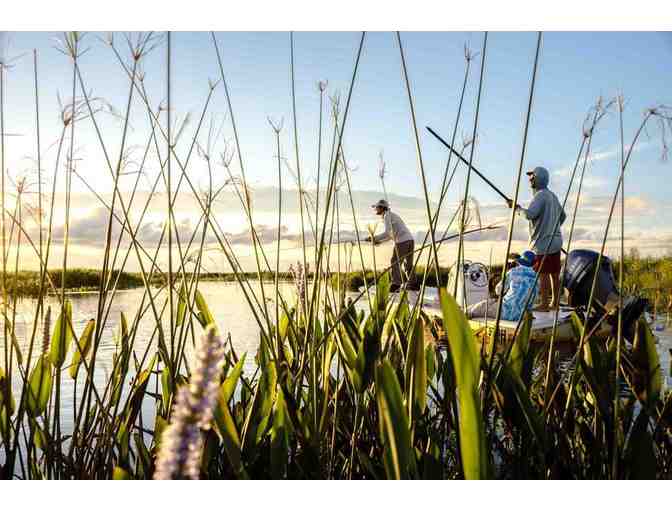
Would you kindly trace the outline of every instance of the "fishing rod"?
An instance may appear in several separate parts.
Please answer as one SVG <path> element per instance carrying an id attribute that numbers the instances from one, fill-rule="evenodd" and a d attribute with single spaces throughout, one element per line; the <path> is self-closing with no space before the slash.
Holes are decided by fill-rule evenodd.
<path id="1" fill-rule="evenodd" d="M 512 200 L 504 193 L 493 183 L 472 165 L 470 165 L 468 161 L 429 126 L 426 126 L 426 129 L 446 147 L 473 171 L 497 193 L 508 202 L 512 202 Z"/>
<path id="2" fill-rule="evenodd" d="M 504 227 L 501 225 L 490 225 L 486 226 L 464 231 L 463 235 L 466 235 L 479 232 L 499 229 Z M 460 233 L 454 233 L 436 241 L 436 245 L 458 238 Z M 342 240 L 338 242 L 333 242 L 332 245 L 351 244 L 357 243 L 359 239 L 353 239 L 351 240 Z M 416 253 L 428 248 L 431 245 L 425 245 L 416 249 L 412 253 Z M 290 250 L 297 250 L 302 248 L 298 246 L 296 247 L 291 247 L 281 248 L 281 251 Z M 360 237 L 359 241 L 363 244 L 370 244 L 371 240 L 361 239 Z"/>
<path id="3" fill-rule="evenodd" d="M 426 129 L 446 147 L 474 172 L 498 194 L 507 201 L 507 204 L 513 204 L 513 200 L 511 199 L 504 193 L 493 183 L 472 165 L 458 152 L 430 127 L 426 125 Z M 566 255 L 568 251 L 561 247 L 561 251 Z M 515 207 L 521 207 L 517 203 Z"/>
<path id="4" fill-rule="evenodd" d="M 479 232 L 499 229 L 504 227 L 501 225 L 490 225 L 486 226 L 464 231 L 462 235 L 466 235 Z M 460 233 L 458 232 L 442 238 L 435 242 L 438 244 L 460 237 Z M 423 249 L 427 247 L 426 245 L 424 248 L 420 248 L 418 251 Z"/>

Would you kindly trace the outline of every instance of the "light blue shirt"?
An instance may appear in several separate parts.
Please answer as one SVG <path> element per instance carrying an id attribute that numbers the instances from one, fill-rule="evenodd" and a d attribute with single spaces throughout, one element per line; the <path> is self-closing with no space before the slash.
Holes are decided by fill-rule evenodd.
<path id="1" fill-rule="evenodd" d="M 518 321 L 522 315 L 524 305 L 529 299 L 528 310 L 532 308 L 538 292 L 538 283 L 534 286 L 533 295 L 529 296 L 530 290 L 535 283 L 536 275 L 535 271 L 531 267 L 521 266 L 516 266 L 508 271 L 505 276 L 505 281 L 506 287 L 502 305 L 502 312 L 501 319 L 509 321 Z M 500 288 L 501 282 L 498 286 Z"/>

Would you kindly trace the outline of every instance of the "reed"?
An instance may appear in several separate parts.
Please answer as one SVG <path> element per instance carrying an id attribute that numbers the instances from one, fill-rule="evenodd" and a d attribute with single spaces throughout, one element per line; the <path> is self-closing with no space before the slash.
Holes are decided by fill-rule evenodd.
<path id="1" fill-rule="evenodd" d="M 365 246 L 359 240 L 343 244 L 341 227 L 350 220 L 358 233 L 360 224 L 353 199 L 352 172 L 344 142 L 366 35 L 358 37 L 347 95 L 332 94 L 329 121 L 323 120 L 326 80 L 319 83 L 315 200 L 303 187 L 310 177 L 301 162 L 295 97 L 294 34 L 290 35 L 290 64 L 295 169 L 301 218 L 301 252 L 293 272 L 282 271 L 280 260 L 286 182 L 281 140 L 282 122 L 269 121 L 274 137 L 272 174 L 279 184 L 277 230 L 273 254 L 256 226 L 252 190 L 246 176 L 224 61 L 214 32 L 211 37 L 220 80 L 208 81 L 200 114 L 177 119 L 172 97 L 173 75 L 181 70 L 171 56 L 179 36 L 148 33 L 124 37 L 125 46 L 112 36 L 101 40 L 128 81 L 118 131 L 104 131 L 100 118 L 112 110 L 104 99 L 92 95 L 79 62 L 90 39 L 83 33 L 67 33 L 61 49 L 69 60 L 70 94 L 61 108 L 52 182 L 43 184 L 37 53 L 33 54 L 37 167 L 37 206 L 32 203 L 29 179 L 11 179 L 5 168 L 5 59 L 0 64 L 0 135 L 2 147 L 2 274 L 3 364 L 0 373 L 0 460 L 3 478 L 120 479 L 210 478 L 449 479 L 476 478 L 669 478 L 672 474 L 672 394 L 661 391 L 660 362 L 648 324 L 640 321 L 632 334 L 619 328 L 613 339 L 601 344 L 590 334 L 591 322 L 580 317 L 571 375 L 557 366 L 554 345 L 531 348 L 529 321 L 522 320 L 514 339 L 501 350 L 480 351 L 463 313 L 446 290 L 450 269 L 439 266 L 438 251 L 455 220 L 460 254 L 471 224 L 483 230 L 477 204 L 469 195 L 469 165 L 464 196 L 442 237 L 436 235 L 445 201 L 460 162 L 447 159 L 437 205 L 432 207 L 416 122 L 412 83 L 400 33 L 396 34 L 425 203 L 427 234 L 417 253 L 432 250 L 424 266 L 417 260 L 414 269 L 423 286 L 440 286 L 441 319 L 431 318 L 404 293 L 391 297 L 388 274 L 373 251 L 373 268 L 365 269 Z M 68 225 L 72 216 L 72 177 L 77 177 L 107 213 L 101 270 L 73 268 Z M 201 283 L 210 279 L 230 280 L 239 288 L 259 330 L 259 347 L 253 360 L 235 350 L 230 336 L 203 296 Z M 653 297 L 672 286 L 671 260 L 626 256 L 621 245 L 619 286 Z M 238 252 L 214 215 L 214 205 L 225 191 L 235 194 L 249 230 L 255 268 L 246 273 Z M 111 183 L 111 198 L 104 198 L 77 168 L 76 143 L 84 129 L 93 130 Z M 594 128 L 605 112 L 602 104 L 589 114 L 567 195 L 582 164 L 572 226 L 576 217 Z M 620 193 L 623 223 L 623 177 L 639 134 L 651 119 L 670 124 L 669 110 L 661 106 L 648 112 L 627 153 L 621 136 L 623 155 L 612 211 Z M 163 99 L 151 98 L 145 83 L 148 56 L 158 47 L 165 62 Z M 153 198 L 163 194 L 164 223 L 158 243 L 144 243 L 140 234 Z M 95 288 L 95 315 L 83 325 L 73 321 L 73 305 L 66 290 Z M 186 236 L 177 228 L 176 203 L 182 194 L 194 199 L 198 220 Z M 488 36 L 484 40 L 474 125 L 462 148 L 474 160 Z M 113 302 L 120 289 L 137 287 L 139 307 L 115 317 Z M 220 83 L 228 106 L 225 122 L 205 121 Z M 146 131 L 140 151 L 130 151 L 130 122 L 139 109 Z M 59 269 L 53 269 L 54 223 L 62 214 L 66 225 Z M 33 322 L 22 332 L 17 328 L 19 299 L 34 298 Z M 207 250 L 217 250 L 226 259 L 228 274 L 208 272 L 203 264 Z M 455 143 L 473 54 L 465 49 L 466 69 L 451 138 Z M 114 326 L 116 342 L 110 367 L 101 362 L 105 331 Z M 523 165 L 537 66 L 535 57 L 518 177 Z M 155 167 L 148 199 L 139 199 L 140 182 Z M 28 253 L 40 261 L 39 271 L 24 272 L 21 261 Z M 72 380 L 72 412 L 65 413 L 63 386 Z M 194 159 L 199 159 L 207 185 L 196 186 Z M 120 184 L 133 166 L 138 170 L 128 192 Z M 385 165 L 381 152 L 379 175 L 385 196 Z M 64 204 L 56 204 L 58 182 L 65 187 Z M 222 136 L 230 128 L 236 141 L 229 146 Z M 120 141 L 119 153 L 110 154 L 111 139 Z M 352 259 L 358 257 L 362 269 L 353 272 Z M 141 269 L 135 274 L 126 270 L 133 261 Z M 294 280 L 295 290 L 280 283 Z M 376 284 L 375 293 L 360 288 Z M 657 282 L 644 275 L 658 272 Z"/>

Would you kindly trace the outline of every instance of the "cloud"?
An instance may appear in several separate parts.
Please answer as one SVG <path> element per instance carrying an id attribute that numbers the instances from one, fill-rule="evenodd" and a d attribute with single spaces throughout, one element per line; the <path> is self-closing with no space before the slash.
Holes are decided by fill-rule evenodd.
<path id="1" fill-rule="evenodd" d="M 68 236 L 72 243 L 104 247 L 106 243 L 106 236 L 109 218 L 109 213 L 106 208 L 94 208 L 90 214 L 82 217 L 74 218 L 70 221 Z M 163 243 L 167 243 L 167 231 L 162 221 L 146 221 L 137 229 L 136 238 L 141 245 L 154 245 L 163 239 Z M 202 235 L 203 224 L 188 218 L 177 219 L 174 228 L 180 241 L 184 245 L 194 238 L 194 242 L 199 243 Z M 278 238 L 277 225 L 256 224 L 254 229 L 258 238 L 262 244 L 275 242 Z M 251 245 L 251 229 L 248 228 L 240 232 L 223 231 L 225 237 L 231 245 Z M 288 226 L 282 224 L 280 235 L 281 240 L 297 242 L 301 239 L 300 234 L 291 233 Z M 65 235 L 65 227 L 61 225 L 53 228 L 53 241 L 62 242 Z M 122 229 L 118 221 L 113 218 L 113 224 L 111 238 L 115 244 Z M 212 228 L 208 227 L 205 240 L 206 244 L 217 243 L 217 236 L 212 232 Z M 124 247 L 130 243 L 130 235 L 124 228 Z"/>
<path id="2" fill-rule="evenodd" d="M 625 197 L 625 206 L 626 212 L 647 213 L 654 213 L 655 208 L 651 201 L 640 195 L 641 196 L 635 196 Z"/>
<path id="3" fill-rule="evenodd" d="M 672 205 L 643 194 L 626 196 L 626 250 L 635 245 L 644 254 L 664 254 L 672 245 Z M 69 234 L 72 256 L 79 256 L 94 268 L 100 261 L 95 254 L 103 252 L 109 220 L 109 211 L 89 196 L 73 196 Z M 613 185 L 593 193 L 583 193 L 578 211 L 572 246 L 597 250 L 601 244 L 612 198 Z M 501 201 L 479 203 L 482 225 L 504 225 L 501 229 L 468 234 L 465 239 L 465 249 L 476 257 L 487 258 L 491 251 L 496 258 L 506 245 L 510 211 Z M 236 197 L 227 197 L 225 201 L 217 204 L 213 213 L 223 230 L 228 243 L 235 248 L 245 267 L 249 267 L 251 241 L 249 225 Z M 368 207 L 381 195 L 374 191 L 357 191 L 352 195 L 359 233 L 356 229 L 349 198 L 343 194 L 340 201 L 341 241 L 355 241 L 368 235 L 366 226 L 380 221 Z M 276 253 L 271 247 L 277 240 L 277 188 L 259 186 L 255 191 L 253 210 L 256 231 L 270 258 Z M 294 190 L 283 190 L 283 204 L 281 233 L 281 264 L 285 263 L 291 252 L 302 246 L 298 205 L 298 193 Z M 200 208 L 191 195 L 186 192 L 178 198 L 175 208 L 177 234 L 183 247 L 194 237 L 195 242 L 190 251 L 199 247 L 203 226 L 199 224 Z M 403 219 L 419 245 L 427 233 L 427 213 L 423 199 L 391 194 L 390 199 L 394 209 Z M 145 219 L 138 231 L 137 238 L 148 252 L 153 253 L 164 229 L 165 194 L 151 200 Z M 528 241 L 528 226 L 525 220 L 517 217 L 512 240 L 514 250 L 524 249 Z M 617 250 L 620 230 L 620 198 L 616 206 L 606 250 Z M 443 205 L 436 233 L 441 238 L 458 204 L 451 202 Z M 567 241 L 576 195 L 572 193 L 566 205 L 567 220 L 563 228 L 563 238 Z M 138 218 L 147 196 L 138 193 L 130 211 L 135 223 Z M 455 241 L 446 241 L 440 255 L 443 263 L 451 263 Z M 56 250 L 60 249 L 65 231 L 62 225 L 54 225 L 53 238 Z M 205 241 L 207 249 L 218 250 L 217 237 L 208 229 Z M 306 219 L 306 247 L 315 246 L 310 224 Z M 119 223 L 114 220 L 111 239 L 115 244 L 121 232 Z M 128 234 L 124 233 L 121 247 L 128 248 L 130 241 Z M 387 243 L 378 249 L 386 255 L 391 249 L 391 243 Z M 326 233 L 326 238 L 336 242 L 336 231 Z M 28 229 L 34 242 L 37 238 L 37 228 Z M 101 195 L 106 202 L 111 202 L 111 196 Z M 449 233 L 455 232 L 457 226 L 454 222 Z M 325 201 L 321 194 L 320 202 L 322 211 Z M 136 263 L 132 256 L 129 268 Z M 162 249 L 160 261 L 166 257 Z M 168 244 L 164 234 L 163 247 Z M 560 199 L 564 199 L 564 193 L 558 193 Z M 309 215 L 314 222 L 314 210 Z"/>
<path id="4" fill-rule="evenodd" d="M 607 216 L 613 200 L 613 196 L 603 195 L 587 195 L 582 197 L 578 213 L 579 217 L 585 219 L 596 220 L 602 223 L 606 223 Z M 637 217 L 656 214 L 666 209 L 666 205 L 652 199 L 646 195 L 633 195 L 625 197 L 626 217 L 636 213 Z M 615 214 L 620 210 L 620 198 L 618 198 L 616 203 Z M 573 194 L 568 202 L 573 204 L 577 196 Z"/>
<path id="5" fill-rule="evenodd" d="M 93 209 L 91 213 L 83 217 L 75 217 L 70 219 L 68 231 L 67 233 L 70 241 L 77 243 L 89 243 L 97 245 L 104 245 L 106 240 L 106 236 L 109 220 L 109 212 L 103 207 Z M 57 242 L 64 240 L 66 233 L 65 225 L 58 225 L 53 228 L 53 239 Z M 121 227 L 117 221 L 113 218 L 112 223 L 112 238 L 117 238 Z"/>
<path id="6" fill-rule="evenodd" d="M 584 189 L 602 189 L 608 184 L 608 180 L 604 177 L 593 175 L 590 172 L 592 163 L 619 158 L 621 151 L 620 147 L 614 147 L 604 150 L 592 151 L 588 160 L 588 164 L 584 178 L 583 185 Z M 574 162 L 563 166 L 556 170 L 552 171 L 552 176 L 562 182 L 568 181 L 574 169 Z M 649 141 L 638 142 L 631 152 L 639 152 L 648 148 L 655 144 Z M 575 181 L 578 182 L 584 159 L 582 156 L 577 167 Z M 630 149 L 631 145 L 626 145 L 624 149 L 626 156 Z"/>

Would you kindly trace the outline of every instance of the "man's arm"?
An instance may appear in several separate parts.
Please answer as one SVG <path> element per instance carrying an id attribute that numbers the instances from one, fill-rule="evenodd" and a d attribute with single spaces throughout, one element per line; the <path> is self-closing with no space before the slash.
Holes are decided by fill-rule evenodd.
<path id="1" fill-rule="evenodd" d="M 519 206 L 517 208 L 517 212 L 529 220 L 533 220 L 540 216 L 543 209 L 543 199 L 540 194 L 536 194 L 527 209 Z"/>
<path id="2" fill-rule="evenodd" d="M 391 237 L 392 230 L 391 225 L 391 214 L 385 214 L 383 223 L 385 228 L 384 232 L 373 237 L 373 242 L 377 244 L 389 240 Z"/>
<path id="3" fill-rule="evenodd" d="M 506 294 L 510 287 L 510 280 L 512 276 L 511 269 L 505 273 L 503 280 L 498 282 L 495 288 L 495 293 L 499 296 Z M 502 289 L 502 283 L 505 283 L 505 287 L 506 288 Z"/>

